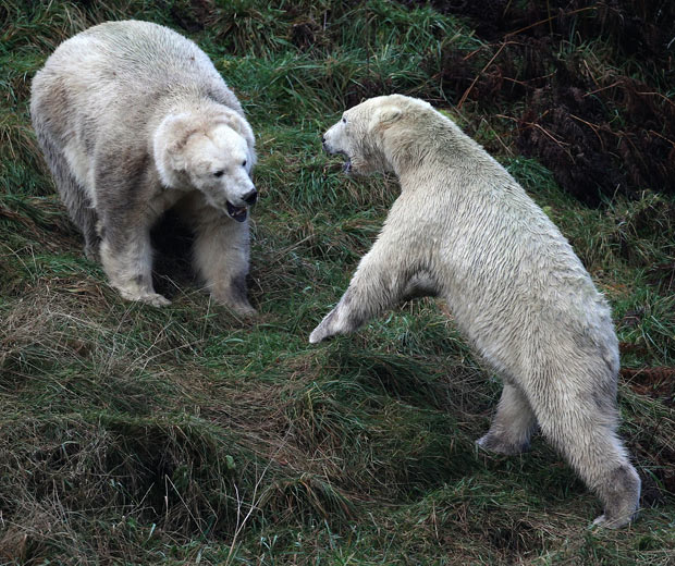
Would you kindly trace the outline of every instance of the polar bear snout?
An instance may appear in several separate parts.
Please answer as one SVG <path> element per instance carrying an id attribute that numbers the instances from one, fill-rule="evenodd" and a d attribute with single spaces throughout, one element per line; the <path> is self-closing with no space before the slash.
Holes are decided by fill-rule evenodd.
<path id="1" fill-rule="evenodd" d="M 252 206 L 256 204 L 258 197 L 258 193 L 254 186 L 254 188 L 249 192 L 249 193 L 242 197 L 242 199 L 248 206 Z"/>
<path id="2" fill-rule="evenodd" d="M 226 200 L 225 209 L 228 215 L 234 220 L 238 222 L 244 222 L 248 216 L 248 208 L 256 204 L 258 197 L 258 191 L 251 183 L 250 189 L 242 195 L 238 195 L 234 202 L 228 199 Z"/>
<path id="3" fill-rule="evenodd" d="M 322 144 L 325 151 L 330 154 L 345 153 L 344 142 L 344 134 L 341 130 L 342 123 L 338 122 L 329 128 L 322 136 Z"/>
<path id="4" fill-rule="evenodd" d="M 330 154 L 334 154 L 337 152 L 333 148 L 325 134 L 323 134 L 321 140 L 322 138 L 322 146 L 324 151 Z"/>
<path id="5" fill-rule="evenodd" d="M 257 201 L 258 193 L 250 177 L 246 174 L 229 177 L 223 184 L 222 190 L 224 195 L 230 202 L 236 206 L 245 207 L 254 205 Z"/>
<path id="6" fill-rule="evenodd" d="M 330 142 L 327 136 L 334 130 L 335 126 L 322 136 L 322 146 L 325 152 L 332 155 L 340 155 L 345 158 L 345 162 L 343 166 L 343 171 L 348 174 L 352 172 L 352 162 L 351 157 L 346 150 L 335 146 L 334 144 Z"/>
<path id="7" fill-rule="evenodd" d="M 344 154 L 344 151 L 338 149 L 332 144 L 327 136 L 323 134 L 322 139 L 322 147 L 325 152 L 332 155 L 340 153 Z"/>

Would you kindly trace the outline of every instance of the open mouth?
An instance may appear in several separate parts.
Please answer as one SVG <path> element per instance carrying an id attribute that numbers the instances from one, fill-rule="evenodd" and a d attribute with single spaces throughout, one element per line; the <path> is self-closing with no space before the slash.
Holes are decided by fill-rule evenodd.
<path id="1" fill-rule="evenodd" d="M 343 157 L 344 157 L 345 161 L 343 165 L 343 172 L 347 174 L 351 173 L 352 169 L 352 162 L 351 158 L 345 151 L 341 150 L 336 152 L 334 153 L 336 153 Z"/>
<path id="2" fill-rule="evenodd" d="M 247 207 L 236 207 L 232 205 L 228 200 L 226 204 L 227 211 L 230 217 L 234 220 L 239 223 L 244 222 L 247 218 L 248 211 Z"/>
<path id="3" fill-rule="evenodd" d="M 343 166 L 343 172 L 347 174 L 352 173 L 352 162 L 351 158 L 347 153 L 347 152 L 341 149 L 337 150 L 330 148 L 324 141 L 323 147 L 326 152 L 332 155 L 339 155 L 345 159 Z"/>

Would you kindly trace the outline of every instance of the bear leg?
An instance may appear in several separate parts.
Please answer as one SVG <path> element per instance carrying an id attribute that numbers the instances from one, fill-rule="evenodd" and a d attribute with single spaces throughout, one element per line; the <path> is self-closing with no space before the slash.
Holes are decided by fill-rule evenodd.
<path id="1" fill-rule="evenodd" d="M 230 308 L 239 315 L 245 317 L 253 317 L 258 313 L 250 304 L 247 297 L 246 279 L 249 269 L 249 232 L 248 221 L 239 223 L 214 212 L 206 214 L 206 218 L 193 219 L 196 236 L 194 247 L 194 258 L 196 269 L 205 282 L 207 288 L 216 302 Z"/>
<path id="2" fill-rule="evenodd" d="M 634 467 L 630 463 L 625 462 L 605 475 L 604 480 L 598 490 L 599 495 L 604 504 L 604 513 L 593 521 L 592 525 L 613 529 L 621 528 L 636 518 L 639 506 L 639 501 L 641 486 L 641 481 Z"/>
<path id="3" fill-rule="evenodd" d="M 528 392 L 543 434 L 555 446 L 560 450 L 568 462 L 603 503 L 604 514 L 594 520 L 593 525 L 614 529 L 625 526 L 635 518 L 638 510 L 641 484 L 638 474 L 630 462 L 623 444 L 615 433 L 617 416 L 615 400 L 602 395 L 599 391 L 589 393 L 574 389 L 575 378 L 561 378 L 556 382 L 566 388 L 562 391 L 549 382 L 549 387 L 531 388 Z"/>
<path id="4" fill-rule="evenodd" d="M 36 117 L 34 121 L 39 143 L 54 179 L 58 191 L 72 221 L 83 234 L 85 241 L 85 254 L 88 259 L 94 261 L 98 260 L 100 240 L 96 228 L 98 216 L 84 188 L 76 179 L 63 153 L 58 144 L 52 141 L 52 136 L 40 119 Z"/>
<path id="5" fill-rule="evenodd" d="M 537 426 L 537 421 L 534 413 L 526 397 L 515 385 L 505 382 L 501 397 L 494 417 L 489 432 L 476 442 L 483 449 L 497 453 L 509 455 L 515 455 L 526 451 L 529 447 L 530 438 Z"/>
<path id="6" fill-rule="evenodd" d="M 152 254 L 149 231 L 144 225 L 128 229 L 122 233 L 118 228 L 114 229 L 109 224 L 103 226 L 103 238 L 100 249 L 102 264 L 112 286 L 118 290 L 124 299 L 146 303 L 156 307 L 169 305 L 170 301 L 154 291 L 152 280 Z"/>
<path id="7" fill-rule="evenodd" d="M 359 328 L 368 321 L 399 302 L 405 290 L 410 285 L 410 279 L 403 276 L 407 271 L 418 273 L 413 269 L 406 269 L 405 258 L 416 257 L 405 248 L 398 238 L 389 233 L 390 228 L 386 224 L 382 233 L 369 252 L 362 258 L 349 286 L 335 308 L 327 314 L 310 335 L 309 342 L 315 344 L 339 334 L 348 334 Z M 425 276 L 429 282 L 432 276 Z"/>

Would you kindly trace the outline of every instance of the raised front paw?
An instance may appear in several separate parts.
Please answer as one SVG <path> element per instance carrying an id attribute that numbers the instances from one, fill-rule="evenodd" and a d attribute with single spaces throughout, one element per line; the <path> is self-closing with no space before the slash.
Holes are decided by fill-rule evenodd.
<path id="1" fill-rule="evenodd" d="M 331 335 L 327 332 L 319 325 L 319 326 L 314 329 L 310 335 L 309 340 L 309 344 L 314 344 L 318 343 L 322 341 Z"/>
<path id="2" fill-rule="evenodd" d="M 315 344 L 332 337 L 337 333 L 333 323 L 335 316 L 335 311 L 331 311 L 311 333 L 309 339 L 310 344 Z"/>

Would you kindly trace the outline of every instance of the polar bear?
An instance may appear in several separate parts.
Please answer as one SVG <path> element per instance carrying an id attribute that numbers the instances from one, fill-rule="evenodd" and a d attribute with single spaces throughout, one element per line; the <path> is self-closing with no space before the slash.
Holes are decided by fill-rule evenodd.
<path id="1" fill-rule="evenodd" d="M 490 431 L 477 442 L 482 448 L 507 455 L 523 452 L 537 426 L 602 501 L 605 512 L 593 522 L 614 529 L 625 525 L 637 515 L 641 482 L 616 432 L 617 418 L 616 396 L 619 365 L 618 345 L 608 305 L 564 236 L 505 169 L 451 121 L 423 101 L 397 95 L 372 98 L 345 112 L 341 120 L 326 132 L 322 141 L 327 152 L 346 155 L 346 170 L 361 173 L 390 170 L 398 177 L 401 190 L 372 249 L 362 258 L 345 294 L 309 337 L 313 344 L 337 334 L 349 333 L 408 295 L 440 295 L 454 314 L 458 327 L 505 383 Z"/>
<path id="2" fill-rule="evenodd" d="M 215 301 L 246 317 L 255 313 L 247 298 L 245 279 L 249 268 L 249 240 L 248 211 L 258 197 L 250 175 L 255 160 L 254 135 L 240 104 L 203 51 L 196 44 L 168 28 L 142 21 L 123 21 L 98 24 L 59 45 L 32 82 L 31 115 L 39 143 L 69 214 L 84 235 L 86 256 L 93 259 L 99 257 L 110 282 L 125 299 L 161 306 L 170 302 L 154 291 L 152 281 L 152 254 L 149 232 L 155 220 L 173 206 L 195 231 L 194 263 Z"/>

